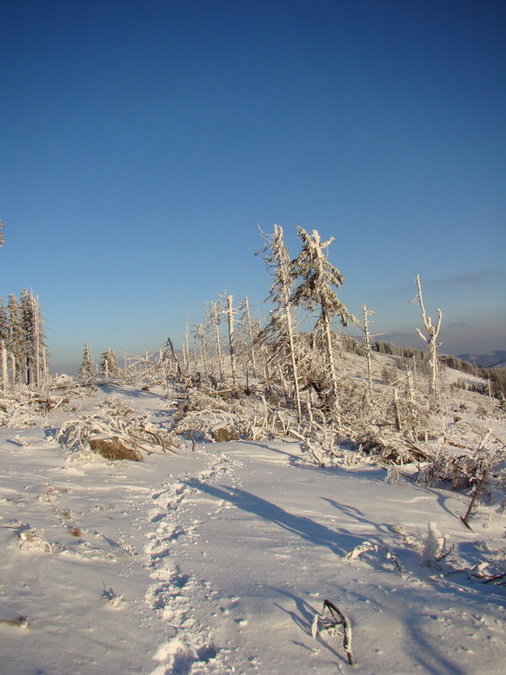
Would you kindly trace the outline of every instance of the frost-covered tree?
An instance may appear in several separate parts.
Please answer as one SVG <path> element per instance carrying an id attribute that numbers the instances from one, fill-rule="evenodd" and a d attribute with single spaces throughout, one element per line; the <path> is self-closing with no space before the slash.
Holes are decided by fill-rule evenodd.
<path id="1" fill-rule="evenodd" d="M 101 354 L 100 371 L 105 378 L 112 377 L 117 377 L 121 372 L 115 352 L 110 348 Z"/>
<path id="2" fill-rule="evenodd" d="M 234 389 L 238 388 L 237 368 L 236 361 L 235 327 L 235 315 L 236 311 L 233 306 L 233 295 L 226 295 L 227 306 L 226 310 L 228 330 L 229 346 L 229 352 L 233 385 Z"/>
<path id="3" fill-rule="evenodd" d="M 221 303 L 214 302 L 210 302 L 206 313 L 205 324 L 212 336 L 211 343 L 214 349 L 214 356 L 217 363 L 217 369 L 220 380 L 224 380 L 224 373 L 223 352 L 221 344 L 221 336 L 220 332 L 221 316 L 223 313 Z"/>
<path id="4" fill-rule="evenodd" d="M 23 363 L 26 373 L 25 378 L 26 384 L 40 384 L 44 379 L 46 372 L 46 356 L 45 335 L 43 329 L 43 322 L 38 301 L 36 297 L 25 289 L 23 289 L 20 302 L 20 318 L 23 336 L 22 341 Z"/>
<path id="5" fill-rule="evenodd" d="M 321 241 L 320 236 L 317 230 L 313 230 L 311 234 L 299 226 L 298 234 L 302 244 L 302 249 L 298 257 L 292 262 L 291 269 L 294 278 L 302 280 L 295 289 L 293 295 L 294 304 L 312 311 L 319 308 L 319 317 L 315 326 L 315 332 L 321 330 L 324 338 L 326 357 L 330 376 L 333 401 L 337 412 L 338 406 L 338 388 L 332 341 L 331 321 L 333 317 L 338 317 L 345 327 L 350 322 L 358 323 L 338 297 L 334 289 L 341 287 L 344 281 L 344 277 L 340 271 L 331 264 L 325 252 L 334 239 L 333 237 L 324 242 Z"/>
<path id="6" fill-rule="evenodd" d="M 205 327 L 204 322 L 193 325 L 193 330 L 194 338 L 196 342 L 200 349 L 200 353 L 203 372 L 204 376 L 208 376 L 208 352 L 207 339 Z"/>
<path id="7" fill-rule="evenodd" d="M 95 378 L 96 372 L 96 364 L 92 361 L 89 345 L 85 343 L 83 355 L 79 372 L 79 378 L 83 384 L 88 385 L 93 384 Z"/>
<path id="8" fill-rule="evenodd" d="M 293 279 L 289 253 L 284 242 L 284 235 L 282 227 L 274 224 L 274 231 L 272 235 L 261 232 L 266 244 L 263 250 L 263 257 L 272 274 L 273 280 L 270 290 L 269 297 L 275 306 L 268 324 L 263 331 L 263 335 L 272 335 L 278 347 L 278 351 L 285 351 L 287 347 L 298 421 L 302 421 L 302 415 L 297 361 L 296 354 L 293 309 L 291 294 Z"/>
<path id="9" fill-rule="evenodd" d="M 8 327 L 7 350 L 9 353 L 11 372 L 11 379 L 12 383 L 21 383 L 24 345 L 24 341 L 19 304 L 15 295 L 9 294 L 7 309 L 8 309 Z"/>
<path id="10" fill-rule="evenodd" d="M 3 231 L 4 225 L 1 219 L 0 220 L 0 245 L 2 248 L 5 244 L 5 240 Z"/>
<path id="11" fill-rule="evenodd" d="M 243 341 L 247 357 L 245 361 L 251 363 L 251 372 L 255 377 L 257 374 L 257 369 L 255 349 L 255 337 L 259 331 L 259 323 L 252 318 L 248 296 L 244 300 L 238 308 L 242 310 L 242 314 L 239 321 L 243 331 L 244 337 Z"/>
<path id="12" fill-rule="evenodd" d="M 365 304 L 362 305 L 363 315 L 363 322 L 362 329 L 364 333 L 364 341 L 366 349 L 367 366 L 368 380 L 368 392 L 370 396 L 372 393 L 372 357 L 371 340 L 371 336 L 369 328 L 369 317 L 374 313 L 370 310 L 368 310 Z"/>
<path id="13" fill-rule="evenodd" d="M 0 297 L 0 355 L 1 369 L 2 389 L 4 392 L 7 388 L 8 382 L 8 354 L 7 350 L 8 332 L 8 316 L 5 308 L 3 304 L 3 299 Z"/>
<path id="14" fill-rule="evenodd" d="M 0 338 L 7 342 L 8 336 L 9 326 L 8 315 L 5 307 L 4 306 L 3 298 L 0 298 Z"/>
<path id="15" fill-rule="evenodd" d="M 440 332 L 443 315 L 441 310 L 437 308 L 437 313 L 438 317 L 435 326 L 432 322 L 432 318 L 426 314 L 421 285 L 420 275 L 416 275 L 416 283 L 418 292 L 417 299 L 421 309 L 422 318 L 427 335 L 426 337 L 418 328 L 417 330 L 418 334 L 427 344 L 429 363 L 429 394 L 431 401 L 431 407 L 437 406 L 438 393 L 438 360 L 437 349 L 440 345 L 437 340 Z"/>

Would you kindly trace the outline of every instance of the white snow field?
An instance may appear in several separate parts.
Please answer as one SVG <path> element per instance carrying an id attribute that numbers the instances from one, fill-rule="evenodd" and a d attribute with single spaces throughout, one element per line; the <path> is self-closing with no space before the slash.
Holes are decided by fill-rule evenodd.
<path id="1" fill-rule="evenodd" d="M 130 673 L 173 675 L 248 673 L 301 675 L 347 673 L 406 675 L 411 673 L 500 675 L 506 671 L 505 586 L 480 580 L 479 570 L 492 570 L 505 557 L 504 513 L 479 506 L 468 530 L 461 522 L 470 497 L 450 490 L 427 488 L 403 478 L 397 484 L 385 481 L 386 470 L 365 464 L 349 468 L 319 468 L 306 461 L 297 442 L 245 442 L 181 444 L 176 454 L 151 454 L 141 462 L 80 458 L 65 451 L 53 438 L 54 429 L 41 427 L 0 429 L 1 473 L 0 494 L 0 672 L 5 675 L 124 675 Z M 331 601 L 351 622 L 354 665 L 350 665 L 343 646 L 343 627 L 314 632 L 325 599 Z M 137 391 L 126 387 L 116 389 L 132 408 L 148 412 L 159 421 L 170 413 L 162 393 Z M 76 403 L 83 410 L 106 398 L 101 391 Z M 56 410 L 47 422 L 55 428 L 70 415 Z"/>

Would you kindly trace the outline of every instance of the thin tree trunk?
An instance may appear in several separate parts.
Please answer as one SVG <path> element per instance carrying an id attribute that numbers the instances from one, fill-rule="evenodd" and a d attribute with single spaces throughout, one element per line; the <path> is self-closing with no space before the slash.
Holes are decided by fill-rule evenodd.
<path id="1" fill-rule="evenodd" d="M 228 322 L 229 342 L 230 358 L 232 375 L 233 385 L 234 389 L 238 390 L 238 384 L 236 362 L 235 354 L 234 331 L 233 300 L 233 295 L 229 295 L 227 298 L 227 310 Z"/>
<path id="2" fill-rule="evenodd" d="M 291 362 L 293 376 L 294 392 L 297 415 L 298 422 L 302 423 L 302 415 L 299 384 L 298 379 L 298 370 L 295 352 L 295 343 L 290 305 L 286 304 L 285 310 L 286 312 L 287 332 L 288 332 Z"/>
<path id="3" fill-rule="evenodd" d="M 176 365 L 177 371 L 180 376 L 182 373 L 180 365 L 174 348 L 173 343 L 170 337 L 168 337 L 167 340 L 167 344 L 169 347 L 175 363 Z"/>
<path id="4" fill-rule="evenodd" d="M 217 303 L 212 302 L 212 319 L 214 328 L 216 349 L 217 354 L 218 358 L 218 362 L 220 378 L 222 380 L 224 379 L 223 358 L 221 345 L 220 332 L 220 321 L 219 316 L 218 307 Z"/>
<path id="5" fill-rule="evenodd" d="M 334 408 L 336 416 L 336 421 L 339 427 L 341 422 L 337 379 L 334 360 L 330 320 L 326 312 L 323 316 L 323 322 L 328 362 L 331 380 L 332 392 L 332 404 Z"/>
<path id="6" fill-rule="evenodd" d="M 252 326 L 250 310 L 248 296 L 245 299 L 245 304 L 246 316 L 249 338 L 250 355 L 252 367 L 252 372 L 255 377 L 257 373 L 256 370 L 256 363 L 254 347 L 253 331 Z"/>
<path id="7" fill-rule="evenodd" d="M 2 382 L 2 391 L 7 391 L 8 385 L 8 376 L 7 355 L 7 351 L 5 346 L 3 338 L 0 342 L 1 360 Z"/>
<path id="8" fill-rule="evenodd" d="M 438 345 L 437 340 L 440 331 L 442 319 L 442 313 L 440 309 L 437 310 L 438 318 L 436 325 L 433 325 L 431 318 L 427 316 L 424 304 L 420 279 L 420 275 L 416 275 L 416 281 L 418 292 L 418 299 L 421 309 L 422 317 L 428 336 L 424 336 L 418 328 L 417 331 L 420 336 L 427 343 L 429 359 L 429 394 L 431 401 L 431 407 L 436 407 L 438 400 L 438 368 L 437 349 Z"/>
<path id="9" fill-rule="evenodd" d="M 208 370 L 207 355 L 205 342 L 204 329 L 202 324 L 200 324 L 196 327 L 197 329 L 197 334 L 200 341 L 201 349 L 201 356 L 202 358 L 204 375 L 207 376 L 208 374 Z"/>
<path id="10" fill-rule="evenodd" d="M 371 313 L 365 305 L 362 305 L 364 321 L 364 330 L 366 350 L 367 363 L 368 381 L 368 388 L 369 396 L 373 395 L 372 394 L 372 366 L 371 345 L 369 327 L 368 318 Z"/>

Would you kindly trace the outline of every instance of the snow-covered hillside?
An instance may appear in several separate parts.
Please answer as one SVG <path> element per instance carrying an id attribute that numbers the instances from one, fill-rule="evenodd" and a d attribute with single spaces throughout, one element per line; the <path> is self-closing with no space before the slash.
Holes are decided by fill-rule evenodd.
<path id="1" fill-rule="evenodd" d="M 176 454 L 148 454 L 143 462 L 108 461 L 96 456 L 70 454 L 54 439 L 54 431 L 70 416 L 82 415 L 111 395 L 160 424 L 170 418 L 172 407 L 160 390 L 144 391 L 120 386 L 61 404 L 39 426 L 0 429 L 2 465 L 0 539 L 1 543 L 0 632 L 1 672 L 11 675 L 40 675 L 153 673 L 164 675 L 245 673 L 282 674 L 354 672 L 367 674 L 448 673 L 502 673 L 506 661 L 504 580 L 492 578 L 505 573 L 505 521 L 498 496 L 491 507 L 479 506 L 468 530 L 461 521 L 470 502 L 467 494 L 416 484 L 397 471 L 389 472 L 372 464 L 319 468 L 307 460 L 298 443 L 291 441 L 238 441 L 226 443 L 197 443 L 181 440 Z M 314 630 L 325 600 L 331 601 L 351 622 L 353 667 L 344 652 L 342 630 Z"/>

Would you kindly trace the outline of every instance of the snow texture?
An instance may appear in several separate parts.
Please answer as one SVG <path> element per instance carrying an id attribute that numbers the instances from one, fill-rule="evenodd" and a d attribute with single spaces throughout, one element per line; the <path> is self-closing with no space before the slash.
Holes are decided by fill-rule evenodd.
<path id="1" fill-rule="evenodd" d="M 386 470 L 370 465 L 322 468 L 307 462 L 298 442 L 266 441 L 191 444 L 182 440 L 176 454 L 151 453 L 141 462 L 114 461 L 67 452 L 55 439 L 55 432 L 70 415 L 60 408 L 46 418 L 46 427 L 0 428 L 1 473 L 0 500 L 0 634 L 1 672 L 16 675 L 123 675 L 127 674 L 188 675 L 239 673 L 318 675 L 352 672 L 365 674 L 450 673 L 456 675 L 505 672 L 506 646 L 504 639 L 505 586 L 484 582 L 504 559 L 504 515 L 498 511 L 477 508 L 470 531 L 460 522 L 469 502 L 468 495 L 406 481 L 385 482 Z M 160 422 L 169 417 L 170 403 L 157 393 L 117 387 L 127 407 Z M 322 631 L 322 606 L 327 599 L 347 618 L 355 665 L 351 666 L 343 647 L 343 625 Z M 87 400 L 79 399 L 80 414 L 88 413 L 107 396 L 100 390 Z"/>

